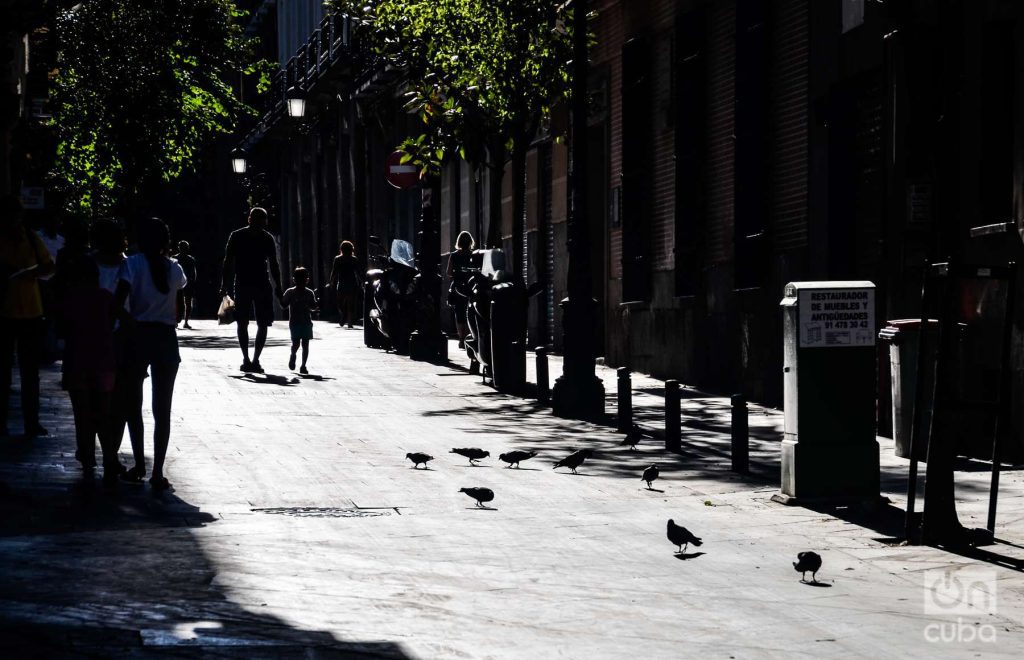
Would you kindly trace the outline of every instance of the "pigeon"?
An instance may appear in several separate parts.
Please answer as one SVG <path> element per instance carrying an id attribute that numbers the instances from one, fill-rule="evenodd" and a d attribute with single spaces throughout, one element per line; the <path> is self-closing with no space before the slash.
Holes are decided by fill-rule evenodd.
<path id="1" fill-rule="evenodd" d="M 648 489 L 651 489 L 652 482 L 658 478 L 660 473 L 657 465 L 653 464 L 645 469 L 640 479 L 647 482 Z"/>
<path id="2" fill-rule="evenodd" d="M 638 425 L 634 424 L 631 429 L 620 443 L 620 446 L 628 446 L 632 452 L 636 450 L 636 446 L 643 436 L 642 432 Z"/>
<path id="3" fill-rule="evenodd" d="M 576 474 L 576 470 L 587 458 L 591 457 L 593 452 L 589 449 L 582 449 L 574 452 L 568 456 L 555 463 L 553 469 L 560 467 L 569 467 L 573 473 Z"/>
<path id="4" fill-rule="evenodd" d="M 471 465 L 476 465 L 475 460 L 476 461 L 489 456 L 489 452 L 478 448 L 454 448 L 449 452 L 458 454 L 468 458 Z"/>
<path id="5" fill-rule="evenodd" d="M 465 493 L 472 498 L 476 500 L 476 506 L 483 507 L 483 503 L 492 501 L 494 498 L 494 493 L 491 489 L 482 487 L 471 487 L 467 488 L 461 488 L 459 492 Z"/>
<path id="6" fill-rule="evenodd" d="M 525 451 L 517 450 L 498 455 L 500 460 L 509 464 L 507 467 L 510 468 L 514 465 L 518 469 L 520 461 L 531 459 L 537 455 L 537 451 Z"/>
<path id="7" fill-rule="evenodd" d="M 701 539 L 695 536 L 684 527 L 676 525 L 672 519 L 669 519 L 667 525 L 667 537 L 669 541 L 679 547 L 679 552 L 682 553 L 689 544 L 693 544 L 698 547 L 702 545 Z"/>
<path id="8" fill-rule="evenodd" d="M 793 563 L 794 570 L 802 573 L 801 583 L 805 581 L 807 571 L 812 572 L 812 583 L 817 583 L 816 576 L 816 572 L 821 569 L 822 561 L 821 556 L 812 551 L 798 552 L 798 561 Z"/>
<path id="9" fill-rule="evenodd" d="M 419 464 L 423 464 L 425 468 L 428 462 L 434 459 L 434 457 L 424 453 L 415 452 L 411 453 L 407 453 L 405 457 L 414 463 L 414 469 L 418 467 Z"/>

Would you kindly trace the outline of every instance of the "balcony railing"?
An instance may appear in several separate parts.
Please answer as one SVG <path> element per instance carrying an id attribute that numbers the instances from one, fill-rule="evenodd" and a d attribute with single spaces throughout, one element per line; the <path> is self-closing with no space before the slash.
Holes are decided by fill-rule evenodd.
<path id="1" fill-rule="evenodd" d="M 327 14 L 306 43 L 299 47 L 295 55 L 286 62 L 285 66 L 272 75 L 261 118 L 244 139 L 243 146 L 248 147 L 256 143 L 281 119 L 286 116 L 286 102 L 288 89 L 295 88 L 307 94 L 314 91 L 321 80 L 350 62 L 354 54 L 352 39 L 351 21 L 346 14 Z"/>

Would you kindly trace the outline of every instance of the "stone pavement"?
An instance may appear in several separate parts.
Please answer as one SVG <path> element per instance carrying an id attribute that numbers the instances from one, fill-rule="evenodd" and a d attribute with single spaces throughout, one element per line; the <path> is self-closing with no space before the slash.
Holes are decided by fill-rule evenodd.
<path id="1" fill-rule="evenodd" d="M 49 439 L 3 441 L 0 451 L 0 652 L 11 657 L 102 654 L 130 656 L 520 658 L 832 657 L 1017 656 L 1024 640 L 1024 485 L 1021 471 L 1004 472 L 998 544 L 976 558 L 891 543 L 899 529 L 905 464 L 883 445 L 883 485 L 894 505 L 871 520 L 855 510 L 814 511 L 771 503 L 777 485 L 780 414 L 752 405 L 752 475 L 741 477 L 728 471 L 728 400 L 689 390 L 684 395 L 684 452 L 671 456 L 652 438 L 630 453 L 610 427 L 557 419 L 533 401 L 505 396 L 479 384 L 452 346 L 453 365 L 436 367 L 361 346 L 361 332 L 318 323 L 307 379 L 287 372 L 286 324 L 275 325 L 263 362 L 271 377 L 241 378 L 232 329 L 200 321 L 195 332 L 184 333 L 168 474 L 176 490 L 163 496 L 127 484 L 114 493 L 82 483 L 76 467 L 69 408 L 52 372 L 43 375 Z M 958 612 L 923 588 L 954 569 L 953 589 L 969 578 L 997 585 L 992 611 Z M 967 464 L 959 475 L 962 517 L 983 520 L 987 489 L 984 466 Z M 638 421 L 652 429 L 660 428 L 660 382 L 634 375 Z M 825 557 L 818 587 L 802 584 L 790 565 L 798 551 L 815 549 Z M 664 536 L 668 517 L 704 538 L 680 557 Z M 553 462 L 581 445 L 597 452 L 575 475 L 550 468 Z M 502 468 L 496 454 L 513 449 L 536 449 L 540 455 L 516 470 Z M 491 507 L 481 510 L 457 490 L 480 484 L 496 491 Z M 492 452 L 478 468 L 448 451 L 465 445 Z M 654 461 L 663 469 L 654 491 L 644 489 L 639 472 Z M 430 470 L 414 470 L 404 456 L 415 450 L 434 455 Z M 614 403 L 615 371 L 602 368 L 610 403 Z"/>

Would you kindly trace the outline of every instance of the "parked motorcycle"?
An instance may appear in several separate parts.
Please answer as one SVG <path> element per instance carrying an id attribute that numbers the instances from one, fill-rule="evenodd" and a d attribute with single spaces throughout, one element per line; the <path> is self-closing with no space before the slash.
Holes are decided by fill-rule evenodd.
<path id="1" fill-rule="evenodd" d="M 526 333 L 527 299 L 542 290 L 543 286 L 538 283 L 526 288 L 521 280 L 506 270 L 505 253 L 499 249 L 475 251 L 473 262 L 474 269 L 465 280 L 465 285 L 453 287 L 453 292 L 468 299 L 467 322 L 470 332 L 465 342 L 473 373 L 482 373 L 484 383 L 488 382 L 501 391 L 516 393 L 525 387 Z"/>
<path id="2" fill-rule="evenodd" d="M 369 244 L 372 248 L 376 247 L 379 253 L 368 257 L 374 266 L 367 271 L 364 289 L 364 342 L 367 347 L 392 349 L 399 353 L 407 353 L 409 349 L 409 337 L 415 326 L 416 280 L 417 271 L 413 247 L 409 242 L 398 239 L 392 241 L 390 255 L 384 255 L 378 239 L 371 237 Z"/>

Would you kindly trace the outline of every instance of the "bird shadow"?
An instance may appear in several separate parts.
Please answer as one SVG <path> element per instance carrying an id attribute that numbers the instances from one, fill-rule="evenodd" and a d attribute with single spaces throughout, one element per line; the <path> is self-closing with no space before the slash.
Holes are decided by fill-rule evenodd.
<path id="1" fill-rule="evenodd" d="M 523 471 L 541 471 L 540 469 L 536 468 L 514 468 L 508 467 L 504 469 L 509 469 Z"/>
<path id="2" fill-rule="evenodd" d="M 418 471 L 433 471 L 433 469 L 428 467 L 418 468 L 414 466 L 411 469 Z"/>
<path id="3" fill-rule="evenodd" d="M 697 558 L 706 554 L 705 552 L 699 552 L 701 551 L 692 553 L 680 552 L 674 553 L 674 558 L 681 560 L 687 560 Z"/>
<path id="4" fill-rule="evenodd" d="M 646 490 L 653 492 L 660 493 L 664 493 L 665 491 L 660 489 L 656 489 L 651 487 L 646 488 Z"/>
<path id="5" fill-rule="evenodd" d="M 830 583 L 821 582 L 817 581 L 808 581 L 800 580 L 801 583 L 807 586 L 823 588 L 831 588 L 833 585 Z"/>
<path id="6" fill-rule="evenodd" d="M 492 466 L 487 465 L 471 464 L 469 465 L 464 465 L 461 467 L 485 468 L 488 468 Z"/>
<path id="7" fill-rule="evenodd" d="M 466 507 L 466 510 L 483 511 L 497 511 L 496 507 L 483 506 L 479 507 L 473 506 L 475 507 Z"/>
<path id="8" fill-rule="evenodd" d="M 559 474 L 563 474 L 571 476 L 587 477 L 591 477 L 596 476 L 592 474 L 573 472 L 565 472 L 563 473 L 557 473 Z"/>

